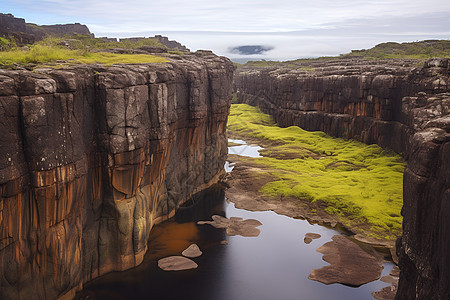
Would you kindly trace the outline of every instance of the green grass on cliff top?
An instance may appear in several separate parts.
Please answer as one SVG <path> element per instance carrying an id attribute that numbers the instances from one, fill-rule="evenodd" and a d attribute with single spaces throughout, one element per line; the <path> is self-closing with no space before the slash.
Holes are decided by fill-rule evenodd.
<path id="1" fill-rule="evenodd" d="M 8 67 L 17 64 L 47 64 L 56 62 L 70 64 L 91 64 L 96 63 L 108 65 L 119 63 L 129 64 L 142 63 L 163 63 L 169 61 L 165 58 L 153 55 L 139 54 L 117 54 L 101 52 L 92 52 L 93 49 L 99 49 L 99 47 L 91 47 L 80 42 L 70 49 L 57 45 L 62 39 L 49 38 L 29 46 L 21 48 L 13 47 L 4 51 L 0 51 L 0 66 Z"/>
<path id="2" fill-rule="evenodd" d="M 400 156 L 390 151 L 385 150 L 376 145 L 367 145 L 356 141 L 330 137 L 322 132 L 309 132 L 295 126 L 284 128 L 277 127 L 270 115 L 262 114 L 259 109 L 245 104 L 233 104 L 228 122 L 228 130 L 232 135 L 256 138 L 274 146 L 265 147 L 264 158 L 249 158 L 255 163 L 269 169 L 271 174 L 277 179 L 264 185 L 260 191 L 264 194 L 276 197 L 289 196 L 312 202 L 320 202 L 327 213 L 337 215 L 341 221 L 354 229 L 359 224 L 369 224 L 370 230 L 369 237 L 387 239 L 393 239 L 401 234 L 402 181 L 404 168 L 404 162 Z"/>

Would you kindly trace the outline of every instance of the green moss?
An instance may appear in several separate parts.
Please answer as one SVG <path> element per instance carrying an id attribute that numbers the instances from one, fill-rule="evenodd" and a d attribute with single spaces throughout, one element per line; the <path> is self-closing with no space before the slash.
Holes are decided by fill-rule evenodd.
<path id="1" fill-rule="evenodd" d="M 363 223 L 370 224 L 373 235 L 393 238 L 401 233 L 402 180 L 404 167 L 404 163 L 401 157 L 391 151 L 385 150 L 376 145 L 367 145 L 356 141 L 330 137 L 322 132 L 309 132 L 295 126 L 284 128 L 277 127 L 272 118 L 262 113 L 256 108 L 243 104 L 232 104 L 228 125 L 229 132 L 235 135 L 261 139 L 263 144 L 267 143 L 265 157 L 251 160 L 252 162 L 270 170 L 272 175 L 275 179 L 262 187 L 260 191 L 269 196 L 288 196 L 298 198 L 308 202 L 316 202 L 321 204 L 327 213 L 339 216 L 343 222 Z"/>

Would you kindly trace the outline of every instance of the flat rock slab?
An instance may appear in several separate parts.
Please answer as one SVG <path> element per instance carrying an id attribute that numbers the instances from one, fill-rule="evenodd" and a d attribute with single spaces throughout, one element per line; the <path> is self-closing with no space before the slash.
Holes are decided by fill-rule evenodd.
<path id="1" fill-rule="evenodd" d="M 191 244 L 189 247 L 182 252 L 182 255 L 186 257 L 193 258 L 198 257 L 202 255 L 202 252 L 196 244 Z"/>
<path id="2" fill-rule="evenodd" d="M 230 219 L 217 215 L 212 216 L 213 221 L 200 221 L 196 223 L 200 225 L 205 224 L 209 224 L 216 228 L 222 228 L 226 229 L 226 234 L 230 236 L 239 235 L 246 237 L 256 237 L 260 235 L 260 231 L 257 227 L 263 224 L 257 220 L 253 219 L 249 219 L 245 220 L 241 218 L 235 217 L 231 217 Z"/>
<path id="3" fill-rule="evenodd" d="M 321 235 L 316 233 L 306 233 L 304 238 L 304 242 L 307 244 L 309 244 L 313 241 L 311 240 L 317 239 L 321 237 Z"/>
<path id="4" fill-rule="evenodd" d="M 171 256 L 159 260 L 158 265 L 162 270 L 167 271 L 178 271 L 183 270 L 194 269 L 198 267 L 198 266 L 195 262 L 188 258 L 181 256 Z"/>
<path id="5" fill-rule="evenodd" d="M 326 243 L 317 249 L 318 252 L 323 253 L 323 260 L 327 261 L 331 265 L 312 270 L 308 278 L 314 280 L 327 284 L 338 283 L 353 286 L 358 286 L 376 280 L 380 277 L 382 269 L 381 260 L 369 254 L 363 250 L 355 243 L 344 236 L 340 235 L 335 235 L 332 239 L 333 241 Z"/>

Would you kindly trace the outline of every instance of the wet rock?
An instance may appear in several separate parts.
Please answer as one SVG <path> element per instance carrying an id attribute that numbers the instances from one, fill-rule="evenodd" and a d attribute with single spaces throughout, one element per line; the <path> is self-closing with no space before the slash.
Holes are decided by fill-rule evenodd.
<path id="1" fill-rule="evenodd" d="M 311 240 L 317 239 L 321 237 L 321 235 L 316 233 L 306 233 L 304 238 L 304 242 L 307 244 L 309 244 L 313 241 Z"/>
<path id="2" fill-rule="evenodd" d="M 395 278 L 391 276 L 383 276 L 380 280 L 383 282 L 393 285 L 391 284 L 397 284 L 398 282 L 398 278 Z"/>
<path id="3" fill-rule="evenodd" d="M 231 217 L 230 219 L 217 215 L 212 216 L 213 221 L 199 221 L 198 224 L 201 225 L 205 224 L 209 224 L 216 228 L 222 228 L 226 229 L 226 234 L 230 236 L 239 235 L 246 237 L 256 237 L 260 235 L 260 231 L 257 227 L 263 224 L 257 220 L 253 219 L 249 219 L 245 220 L 241 218 L 235 217 Z"/>
<path id="4" fill-rule="evenodd" d="M 399 277 L 400 269 L 399 270 L 398 266 L 394 266 L 390 272 L 389 275 L 396 277 Z"/>
<path id="5" fill-rule="evenodd" d="M 202 252 L 199 247 L 195 244 L 191 244 L 189 247 L 182 252 L 182 255 L 186 257 L 193 258 L 198 257 L 202 255 Z"/>
<path id="6" fill-rule="evenodd" d="M 188 258 L 181 256 L 171 256 L 159 260 L 158 263 L 158 267 L 165 271 L 177 271 L 193 269 L 197 268 L 198 266 L 195 262 Z"/>
<path id="7" fill-rule="evenodd" d="M 334 235 L 332 241 L 327 243 L 316 250 L 324 255 L 322 259 L 330 263 L 330 265 L 317 269 L 312 270 L 308 278 L 314 280 L 327 284 L 338 283 L 353 286 L 358 286 L 379 279 L 382 269 L 381 260 L 367 253 L 356 244 L 345 237 L 340 235 Z"/>
<path id="8" fill-rule="evenodd" d="M 381 278 L 381 281 L 391 284 L 391 286 L 386 287 L 380 290 L 381 291 L 372 292 L 372 295 L 375 299 L 380 300 L 392 300 L 394 299 L 397 292 L 398 284 L 398 279 L 394 278 L 390 276 L 385 276 Z"/>

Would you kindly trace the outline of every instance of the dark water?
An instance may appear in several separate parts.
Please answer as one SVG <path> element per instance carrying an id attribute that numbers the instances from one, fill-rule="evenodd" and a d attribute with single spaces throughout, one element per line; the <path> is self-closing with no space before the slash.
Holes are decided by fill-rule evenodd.
<path id="1" fill-rule="evenodd" d="M 223 190 L 213 189 L 199 196 L 194 207 L 186 207 L 175 219 L 156 226 L 152 231 L 149 244 L 149 250 L 142 265 L 127 271 L 108 274 L 85 285 L 85 289 L 77 295 L 76 299 L 165 299 L 230 300 L 325 299 L 372 299 L 371 292 L 386 287 L 386 283 L 378 281 L 354 288 L 338 284 L 326 285 L 307 278 L 312 269 L 321 267 L 327 264 L 315 249 L 331 239 L 338 232 L 318 225 L 311 225 L 307 221 L 294 219 L 271 212 L 251 212 L 235 208 L 233 204 L 227 204 Z M 208 219 L 213 214 L 219 214 L 228 217 L 254 218 L 263 223 L 260 236 L 256 238 L 236 236 L 226 236 L 223 229 L 216 229 L 209 225 L 196 225 L 195 221 Z M 157 267 L 158 259 L 172 255 L 178 255 L 192 243 L 197 243 L 203 252 L 202 256 L 194 259 L 199 266 L 197 269 L 177 272 L 166 272 Z M 308 245 L 303 242 L 304 235 L 308 232 L 318 233 L 323 236 Z M 393 265 L 386 262 L 382 276 L 387 275 Z M 229 243 L 225 245 L 220 242 L 225 240 Z"/>

